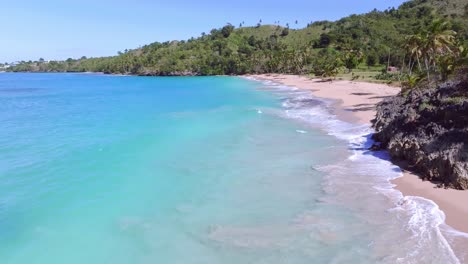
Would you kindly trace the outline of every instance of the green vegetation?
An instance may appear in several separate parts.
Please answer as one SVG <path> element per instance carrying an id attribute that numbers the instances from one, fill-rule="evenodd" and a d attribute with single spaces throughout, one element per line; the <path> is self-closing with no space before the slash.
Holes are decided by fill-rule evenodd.
<path id="1" fill-rule="evenodd" d="M 444 102 L 448 104 L 453 105 L 461 104 L 468 101 L 468 97 L 462 96 L 456 96 L 454 97 L 448 97 L 443 99 L 443 103 Z"/>
<path id="2" fill-rule="evenodd" d="M 169 76 L 174 75 L 231 75 L 264 73 L 313 74 L 322 78 L 369 79 L 385 82 L 403 81 L 408 87 L 414 87 L 418 81 L 424 79 L 445 80 L 458 66 L 466 64 L 468 31 L 468 4 L 460 0 L 414 0 L 402 4 L 398 9 L 392 8 L 382 11 L 374 10 L 364 15 L 352 15 L 334 22 L 326 21 L 313 22 L 303 29 L 293 29 L 276 25 L 261 25 L 262 20 L 254 27 L 243 27 L 243 22 L 238 29 L 229 24 L 219 29 L 212 29 L 209 34 L 202 33 L 200 37 L 183 41 L 157 42 L 132 50 L 126 50 L 113 57 L 69 59 L 65 61 L 49 61 L 23 62 L 7 70 L 14 71 L 62 72 L 98 72 L 122 74 Z M 391 65 L 394 69 L 390 74 L 386 71 Z"/>
<path id="3" fill-rule="evenodd" d="M 419 111 L 423 111 L 427 109 L 430 110 L 431 110 L 435 108 L 436 107 L 427 102 L 423 102 L 422 105 L 421 103 L 418 109 Z"/>
<path id="4" fill-rule="evenodd" d="M 435 72 L 439 73 L 441 81 L 445 81 L 457 66 L 462 65 L 466 59 L 466 51 L 462 43 L 458 40 L 456 38 L 457 33 L 449 27 L 448 22 L 438 19 L 433 21 L 425 31 L 416 35 L 411 35 L 406 38 L 406 47 L 409 59 L 408 62 L 408 69 L 409 75 L 412 75 L 414 65 L 417 64 L 420 73 L 425 72 L 427 76 L 427 80 L 430 80 L 430 75 Z"/>

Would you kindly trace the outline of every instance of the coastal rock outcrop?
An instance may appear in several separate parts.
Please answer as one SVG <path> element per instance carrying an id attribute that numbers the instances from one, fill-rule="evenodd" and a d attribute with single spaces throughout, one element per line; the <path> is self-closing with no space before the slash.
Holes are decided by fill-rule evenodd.
<path id="1" fill-rule="evenodd" d="M 445 187 L 460 189 L 468 189 L 468 72 L 465 71 L 457 78 L 432 88 L 422 86 L 408 91 L 403 91 L 396 96 L 387 99 L 378 104 L 376 118 L 372 121 L 376 132 L 373 137 L 377 141 L 381 142 L 381 147 L 387 149 L 393 159 L 406 161 L 409 168 L 420 173 L 423 179 L 434 181 Z"/>
<path id="2" fill-rule="evenodd" d="M 140 76 L 200 76 L 200 74 L 195 72 L 189 71 L 176 71 L 166 72 L 156 71 L 146 70 L 138 74 Z"/>

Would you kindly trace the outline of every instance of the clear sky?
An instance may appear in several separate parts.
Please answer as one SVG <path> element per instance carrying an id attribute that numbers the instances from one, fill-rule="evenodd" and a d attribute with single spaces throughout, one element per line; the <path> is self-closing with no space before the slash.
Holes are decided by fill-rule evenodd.
<path id="1" fill-rule="evenodd" d="M 324 20 L 335 20 L 354 13 L 365 13 L 375 8 L 383 10 L 391 6 L 399 6 L 404 0 L 291 0 L 284 1 L 272 0 L 239 0 L 235 1 L 213 0 L 169 0 L 165 1 L 153 0 L 7 0 L 0 0 L 1 33 L 0 44 L 0 62 L 10 62 L 18 60 L 36 60 L 42 57 L 47 60 L 77 58 L 84 55 L 90 57 L 114 55 L 119 51 L 134 48 L 157 41 L 188 39 L 222 26 L 229 22 L 237 27 L 244 20 L 246 25 L 255 25 L 261 18 L 264 24 L 272 24 L 276 21 L 296 27 L 293 22 L 298 20 L 298 27 L 303 27 L 311 21 Z"/>

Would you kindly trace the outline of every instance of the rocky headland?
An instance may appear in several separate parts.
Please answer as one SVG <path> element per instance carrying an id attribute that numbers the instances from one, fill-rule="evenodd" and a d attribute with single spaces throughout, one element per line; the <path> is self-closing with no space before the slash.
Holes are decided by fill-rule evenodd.
<path id="1" fill-rule="evenodd" d="M 430 85 L 424 84 L 412 89 L 404 90 L 394 97 L 390 97 L 378 104 L 376 117 L 372 122 L 375 129 L 374 139 L 381 143 L 380 148 L 386 148 L 394 160 L 406 161 L 407 168 L 420 174 L 423 179 L 433 181 L 443 187 L 468 190 L 468 72 L 465 68 L 454 79 L 438 85 Z"/>

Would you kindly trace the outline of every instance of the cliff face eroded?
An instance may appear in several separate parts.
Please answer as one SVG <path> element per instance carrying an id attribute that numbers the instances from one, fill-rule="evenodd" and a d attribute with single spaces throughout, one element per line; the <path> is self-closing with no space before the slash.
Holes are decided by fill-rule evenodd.
<path id="1" fill-rule="evenodd" d="M 406 161 L 411 169 L 420 173 L 424 179 L 439 182 L 444 186 L 459 189 L 468 189 L 468 74 L 460 74 L 458 78 L 439 85 L 435 88 L 420 87 L 407 92 L 403 92 L 378 104 L 376 118 L 372 121 L 376 132 L 373 138 L 381 143 L 381 147 L 387 149 L 393 159 Z"/>

